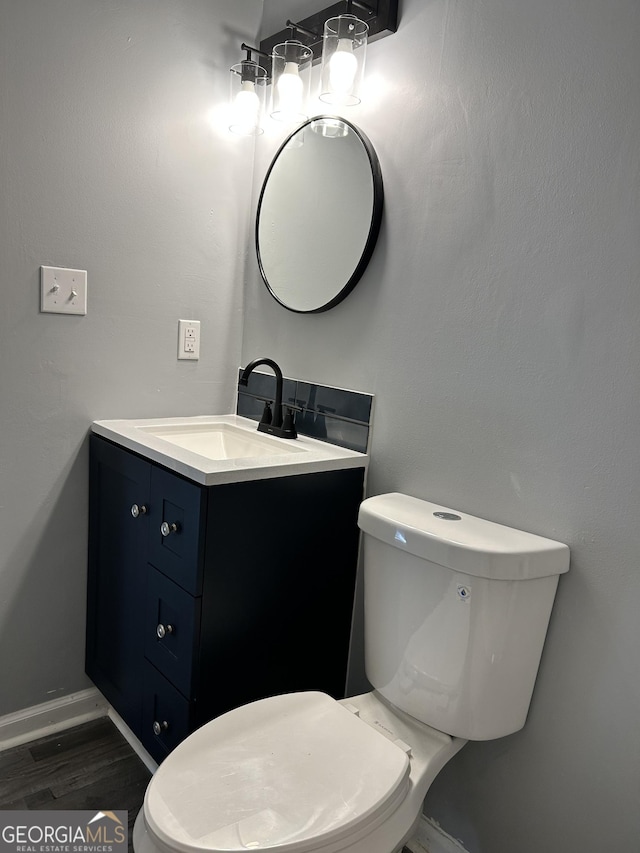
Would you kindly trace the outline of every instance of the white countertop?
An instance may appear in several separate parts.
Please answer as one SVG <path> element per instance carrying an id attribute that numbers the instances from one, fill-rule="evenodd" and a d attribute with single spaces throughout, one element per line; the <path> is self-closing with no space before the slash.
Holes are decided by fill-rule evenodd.
<path id="1" fill-rule="evenodd" d="M 367 467 L 369 456 L 301 435 L 296 440 L 275 438 L 257 432 L 257 422 L 236 415 L 171 418 L 113 420 L 96 421 L 91 425 L 92 432 L 110 440 L 202 485 L 212 485 L 353 468 Z M 212 459 L 188 449 L 180 447 L 148 431 L 149 429 L 203 427 L 226 424 L 246 432 L 248 437 L 258 436 L 269 441 L 275 450 L 282 446 L 282 454 L 274 453 L 268 456 Z"/>

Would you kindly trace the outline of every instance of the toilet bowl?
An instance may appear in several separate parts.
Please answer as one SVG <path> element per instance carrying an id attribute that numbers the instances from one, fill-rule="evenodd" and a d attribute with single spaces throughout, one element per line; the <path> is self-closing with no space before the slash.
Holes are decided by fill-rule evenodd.
<path id="1" fill-rule="evenodd" d="M 392 853 L 411 837 L 427 789 L 443 765 L 467 742 L 435 730 L 390 707 L 376 692 L 338 701 L 322 693 L 309 692 L 278 696 L 256 702 L 211 721 L 182 743 L 160 767 L 149 787 L 134 829 L 134 846 L 137 853 L 201 853 L 204 849 L 210 853 L 268 849 L 291 853 Z"/>
<path id="2" fill-rule="evenodd" d="M 364 534 L 366 671 L 374 691 L 339 701 L 316 691 L 270 697 L 235 709 L 209 722 L 182 742 L 162 763 L 150 783 L 134 827 L 133 842 L 136 853 L 237 853 L 248 850 L 268 850 L 274 853 L 395 853 L 414 834 L 426 792 L 440 770 L 470 739 L 487 739 L 506 735 L 524 726 L 559 574 L 568 570 L 568 548 L 564 545 L 395 493 L 364 500 L 358 522 Z"/>

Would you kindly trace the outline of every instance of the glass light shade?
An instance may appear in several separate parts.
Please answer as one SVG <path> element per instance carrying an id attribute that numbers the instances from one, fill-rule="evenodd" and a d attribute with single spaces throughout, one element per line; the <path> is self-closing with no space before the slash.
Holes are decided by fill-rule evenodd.
<path id="1" fill-rule="evenodd" d="M 229 130 L 234 133 L 246 136 L 263 133 L 261 124 L 263 113 L 267 79 L 267 71 L 252 60 L 245 60 L 230 68 L 230 111 Z"/>
<path id="2" fill-rule="evenodd" d="M 326 20 L 324 24 L 320 100 L 337 106 L 348 106 L 358 104 L 361 100 L 360 93 L 363 77 L 369 26 L 354 15 L 343 15 Z"/>
<path id="3" fill-rule="evenodd" d="M 313 57 L 311 49 L 296 41 L 288 41 L 274 46 L 272 54 L 272 97 L 271 116 L 276 120 L 290 123 L 304 121 L 307 117 L 307 105 L 309 94 L 310 71 Z"/>

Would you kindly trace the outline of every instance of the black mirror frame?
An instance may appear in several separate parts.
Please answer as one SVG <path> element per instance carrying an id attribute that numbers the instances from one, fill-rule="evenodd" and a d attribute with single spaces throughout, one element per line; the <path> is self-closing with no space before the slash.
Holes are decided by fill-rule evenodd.
<path id="1" fill-rule="evenodd" d="M 319 115 L 311 118 L 299 125 L 284 141 L 275 155 L 264 178 L 258 202 L 255 229 L 255 244 L 260 274 L 270 294 L 282 307 L 294 313 L 307 314 L 322 313 L 336 306 L 351 292 L 362 276 L 371 258 L 377 242 L 381 225 L 384 202 L 384 189 L 381 168 L 376 152 L 367 136 L 357 127 L 341 116 Z M 348 126 L 358 137 L 364 148 L 369 160 L 373 185 L 373 203 L 369 230 L 361 256 L 349 280 L 331 300 L 317 308 L 303 310 L 294 308 L 286 304 L 277 296 L 269 282 L 264 269 L 260 252 L 259 235 L 260 216 L 265 190 L 272 171 L 280 155 L 294 136 L 304 128 L 319 120 L 339 121 Z"/>

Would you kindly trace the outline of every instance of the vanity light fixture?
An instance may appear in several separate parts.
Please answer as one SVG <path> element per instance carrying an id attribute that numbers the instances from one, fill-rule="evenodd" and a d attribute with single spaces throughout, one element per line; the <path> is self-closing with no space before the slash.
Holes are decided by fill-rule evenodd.
<path id="1" fill-rule="evenodd" d="M 242 49 L 247 51 L 246 59 L 231 68 L 231 91 L 232 113 L 229 129 L 235 133 L 247 135 L 262 133 L 261 121 L 266 85 L 272 83 L 270 114 L 272 118 L 285 122 L 300 122 L 306 120 L 311 64 L 322 60 L 320 99 L 337 107 L 360 103 L 366 44 L 397 31 L 399 0 L 341 0 L 298 22 L 287 21 L 287 28 L 263 39 L 258 49 L 242 44 Z M 260 65 L 251 58 L 254 53 L 262 57 Z"/>
<path id="2" fill-rule="evenodd" d="M 229 127 L 230 131 L 239 135 L 248 136 L 262 133 L 261 121 L 263 113 L 266 87 L 268 80 L 268 71 L 252 59 L 252 53 L 261 54 L 262 52 L 243 43 L 241 48 L 246 51 L 246 58 L 230 68 L 230 91 L 231 113 Z"/>

